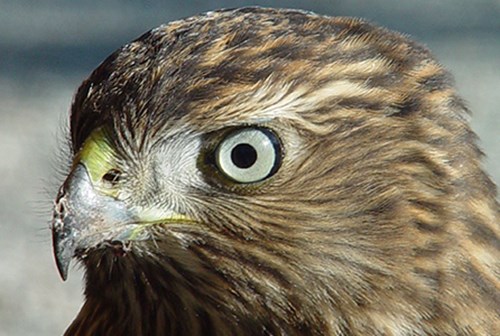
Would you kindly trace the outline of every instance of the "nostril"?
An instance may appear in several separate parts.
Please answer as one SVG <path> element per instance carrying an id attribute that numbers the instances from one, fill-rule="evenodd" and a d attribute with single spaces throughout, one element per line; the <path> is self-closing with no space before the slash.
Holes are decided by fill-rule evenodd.
<path id="1" fill-rule="evenodd" d="M 102 181 L 105 187 L 112 187 L 114 186 L 120 181 L 121 177 L 121 173 L 119 170 L 115 169 L 112 169 L 102 176 Z"/>

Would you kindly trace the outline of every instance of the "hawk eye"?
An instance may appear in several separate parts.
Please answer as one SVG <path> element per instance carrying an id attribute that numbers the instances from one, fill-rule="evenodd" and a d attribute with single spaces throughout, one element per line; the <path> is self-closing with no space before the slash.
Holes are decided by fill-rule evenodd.
<path id="1" fill-rule="evenodd" d="M 215 154 L 217 166 L 224 175 L 238 183 L 251 183 L 261 181 L 273 175 L 279 167 L 281 156 L 281 151 L 280 142 L 276 135 L 270 130 L 263 128 L 245 128 L 236 130 L 225 137 L 219 145 Z"/>

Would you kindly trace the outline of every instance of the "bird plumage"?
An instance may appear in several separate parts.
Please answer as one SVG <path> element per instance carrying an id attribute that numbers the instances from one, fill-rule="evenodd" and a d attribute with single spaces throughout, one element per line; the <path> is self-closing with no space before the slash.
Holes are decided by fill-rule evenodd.
<path id="1" fill-rule="evenodd" d="M 86 269 L 85 303 L 66 335 L 500 335 L 498 208 L 495 186 L 481 168 L 481 153 L 467 121 L 469 112 L 453 86 L 450 74 L 420 45 L 403 36 L 358 19 L 326 17 L 300 11 L 251 8 L 213 12 L 161 26 L 119 49 L 104 61 L 79 88 L 72 105 L 71 136 L 76 166 L 85 156 L 97 129 L 111 148 L 110 163 L 122 175 L 111 195 L 144 217 L 138 238 L 122 239 L 118 236 L 98 236 L 106 230 L 116 233 L 121 227 L 104 226 L 93 233 L 97 238 L 75 252 Z M 215 148 L 234 130 L 254 127 L 269 129 L 279 137 L 282 148 L 279 168 L 274 175 L 254 183 L 238 183 L 225 177 L 214 159 Z M 186 217 L 164 223 L 157 220 L 171 211 Z"/>

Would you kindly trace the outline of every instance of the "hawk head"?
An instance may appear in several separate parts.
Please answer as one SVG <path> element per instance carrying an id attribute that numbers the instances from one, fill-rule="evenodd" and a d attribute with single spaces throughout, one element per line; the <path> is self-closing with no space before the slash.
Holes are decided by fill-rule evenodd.
<path id="1" fill-rule="evenodd" d="M 53 241 L 58 268 L 65 279 L 70 260 L 75 257 L 86 267 L 85 304 L 66 334 L 70 335 L 336 335 L 495 334 L 498 329 L 499 284 L 498 213 L 494 185 L 479 167 L 481 154 L 466 120 L 467 110 L 453 88 L 449 75 L 424 48 L 401 35 L 353 18 L 333 18 L 292 10 L 249 8 L 210 13 L 160 26 L 114 52 L 83 82 L 74 99 L 71 116 L 72 168 L 57 197 L 53 220 Z"/>

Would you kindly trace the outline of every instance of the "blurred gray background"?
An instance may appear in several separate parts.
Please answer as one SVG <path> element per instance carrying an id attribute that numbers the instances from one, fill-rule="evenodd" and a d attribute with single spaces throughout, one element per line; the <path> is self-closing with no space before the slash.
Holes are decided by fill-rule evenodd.
<path id="1" fill-rule="evenodd" d="M 57 159 L 68 120 L 68 110 L 73 93 L 81 81 L 110 53 L 123 44 L 159 24 L 217 8 L 250 5 L 301 8 L 315 11 L 322 14 L 364 17 L 387 27 L 407 33 L 428 46 L 446 67 L 454 73 L 458 88 L 473 112 L 472 125 L 481 138 L 481 145 L 488 157 L 484 165 L 496 182 L 500 182 L 500 97 L 500 0 L 420 0 L 408 1 L 394 0 L 364 1 L 360 0 L 340 1 L 184 1 L 109 1 L 62 1 L 0 0 L 0 302 L 0 335 L 60 335 L 76 314 L 82 302 L 82 273 L 74 266 L 67 282 L 63 283 L 58 276 L 52 257 L 49 224 L 51 203 L 61 177 L 56 168 L 62 165 Z"/>

